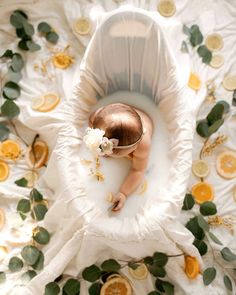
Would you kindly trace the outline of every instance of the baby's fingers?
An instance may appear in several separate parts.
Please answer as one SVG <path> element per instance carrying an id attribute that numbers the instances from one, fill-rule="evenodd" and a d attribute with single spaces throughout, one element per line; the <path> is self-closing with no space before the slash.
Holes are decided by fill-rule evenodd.
<path id="1" fill-rule="evenodd" d="M 123 204 L 120 200 L 119 203 L 111 210 L 114 211 L 119 211 L 123 206 Z"/>

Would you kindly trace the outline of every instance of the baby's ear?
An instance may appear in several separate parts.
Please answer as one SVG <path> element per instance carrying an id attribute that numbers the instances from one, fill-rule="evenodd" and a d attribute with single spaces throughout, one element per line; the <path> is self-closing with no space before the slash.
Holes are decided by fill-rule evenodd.
<path id="1" fill-rule="evenodd" d="M 109 140 L 113 143 L 114 147 L 118 146 L 119 140 L 114 138 L 112 138 Z"/>

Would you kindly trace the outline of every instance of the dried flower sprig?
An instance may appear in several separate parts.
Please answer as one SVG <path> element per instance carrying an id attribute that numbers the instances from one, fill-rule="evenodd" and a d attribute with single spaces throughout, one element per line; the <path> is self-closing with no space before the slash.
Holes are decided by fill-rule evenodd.
<path id="1" fill-rule="evenodd" d="M 202 150 L 202 156 L 210 156 L 213 152 L 216 147 L 224 143 L 228 138 L 228 137 L 224 135 L 219 135 L 221 136 L 216 137 L 216 139 L 212 142 L 207 141 L 204 146 Z"/>
<path id="2" fill-rule="evenodd" d="M 236 220 L 234 217 L 230 216 L 223 217 L 218 215 L 214 216 L 210 216 L 208 219 L 208 224 L 215 226 L 217 226 L 221 225 L 225 227 L 229 230 L 231 234 L 234 234 L 234 227 Z"/>

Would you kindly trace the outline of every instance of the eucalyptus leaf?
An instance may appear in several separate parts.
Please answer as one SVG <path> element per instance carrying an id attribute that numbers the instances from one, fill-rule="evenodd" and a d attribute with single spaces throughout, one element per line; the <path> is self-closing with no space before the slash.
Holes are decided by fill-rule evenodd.
<path id="1" fill-rule="evenodd" d="M 29 49 L 27 46 L 27 42 L 30 40 L 26 39 L 22 39 L 24 40 L 21 40 L 18 42 L 18 46 L 20 49 L 28 51 Z"/>
<path id="2" fill-rule="evenodd" d="M 7 49 L 0 57 L 1 58 L 12 58 L 13 57 L 13 53 L 12 50 Z"/>
<path id="3" fill-rule="evenodd" d="M 52 31 L 48 33 L 47 32 L 46 37 L 47 41 L 49 41 L 51 43 L 56 44 L 59 38 L 58 34 L 55 32 Z"/>
<path id="4" fill-rule="evenodd" d="M 151 274 L 156 277 L 160 277 L 162 278 L 166 276 L 166 272 L 164 268 L 164 267 L 159 266 L 154 262 L 153 264 L 148 266 L 148 269 Z"/>
<path id="5" fill-rule="evenodd" d="M 85 268 L 82 273 L 82 278 L 83 276 L 84 280 L 91 282 L 94 282 L 99 279 L 101 275 L 101 271 L 99 267 L 98 267 L 94 264 L 90 266 Z"/>
<path id="6" fill-rule="evenodd" d="M 34 270 L 28 270 L 28 271 L 24 273 L 21 275 L 21 279 L 24 283 L 28 283 L 31 279 L 35 277 L 37 274 Z"/>
<path id="7" fill-rule="evenodd" d="M 161 252 L 155 252 L 153 256 L 154 262 L 157 265 L 163 267 L 161 266 L 165 266 L 168 260 L 168 256 L 165 253 Z"/>
<path id="8" fill-rule="evenodd" d="M 33 269 L 38 270 L 38 271 L 43 269 L 44 265 L 44 256 L 43 252 L 39 250 L 39 256 L 36 262 L 32 265 L 31 266 Z"/>
<path id="9" fill-rule="evenodd" d="M 34 33 L 34 28 L 31 24 L 27 22 L 23 22 L 23 27 L 25 31 L 25 32 L 27 35 L 28 36 L 32 36 Z"/>
<path id="10" fill-rule="evenodd" d="M 203 230 L 208 231 L 209 231 L 209 225 L 206 220 L 201 216 L 203 215 L 198 215 L 197 218 L 198 224 Z"/>
<path id="11" fill-rule="evenodd" d="M 33 239 L 38 243 L 44 245 L 48 244 L 50 240 L 50 236 L 49 232 L 44 228 L 39 226 L 37 227 L 33 230 Z"/>
<path id="12" fill-rule="evenodd" d="M 34 265 L 38 259 L 39 258 L 40 252 L 36 247 L 31 245 L 28 245 L 26 246 L 22 249 L 21 254 L 22 257 L 26 263 L 26 264 L 30 265 Z"/>
<path id="13" fill-rule="evenodd" d="M 217 104 L 223 105 L 224 109 L 224 113 L 228 113 L 230 109 L 230 104 L 227 102 L 223 100 L 219 101 L 218 100 Z"/>
<path id="14" fill-rule="evenodd" d="M 163 288 L 166 294 L 169 295 L 174 295 L 174 285 L 168 282 L 164 282 L 163 284 Z"/>
<path id="15" fill-rule="evenodd" d="M 16 10 L 13 12 L 21 14 L 27 21 L 28 17 L 24 11 L 20 10 Z"/>
<path id="16" fill-rule="evenodd" d="M 32 52 L 33 52 L 37 51 L 41 49 L 41 46 L 35 43 L 34 41 L 30 40 L 28 41 L 26 41 L 26 45 L 28 49 Z"/>
<path id="17" fill-rule="evenodd" d="M 206 268 L 208 269 L 204 270 L 203 275 L 203 279 L 204 285 L 208 285 L 215 279 L 216 275 L 216 269 L 213 267 L 209 267 L 211 268 Z"/>
<path id="18" fill-rule="evenodd" d="M 55 282 L 51 282 L 49 283 L 45 286 L 45 290 L 44 295 L 58 295 L 60 293 L 60 289 L 59 285 Z"/>
<path id="19" fill-rule="evenodd" d="M 210 125 L 211 125 L 222 118 L 224 111 L 224 106 L 222 104 L 218 104 L 218 102 L 211 110 L 207 116 L 207 120 L 209 124 Z"/>
<path id="20" fill-rule="evenodd" d="M 107 259 L 109 260 L 105 260 L 101 265 L 101 268 L 105 271 L 116 271 L 120 270 L 121 266 L 116 260 L 112 259 Z"/>
<path id="21" fill-rule="evenodd" d="M 19 201 L 17 205 L 17 210 L 18 212 L 27 213 L 30 211 L 31 207 L 30 201 L 27 199 L 23 199 L 19 200 Z"/>
<path id="22" fill-rule="evenodd" d="M 0 141 L 4 141 L 4 140 L 8 139 L 10 132 L 10 130 L 4 122 L 0 122 Z"/>
<path id="23" fill-rule="evenodd" d="M 162 295 L 158 292 L 156 291 L 152 291 L 147 294 L 148 295 Z"/>
<path id="24" fill-rule="evenodd" d="M 48 210 L 46 206 L 43 204 L 38 204 L 34 206 L 33 209 L 36 219 L 39 221 L 44 219 L 44 217 Z"/>
<path id="25" fill-rule="evenodd" d="M 25 220 L 27 217 L 27 215 L 26 215 L 21 212 L 19 212 L 19 214 L 22 220 Z"/>
<path id="26" fill-rule="evenodd" d="M 23 27 L 21 28 L 16 29 L 16 33 L 17 37 L 21 38 L 22 39 L 26 38 L 27 36 L 27 35 L 24 28 Z"/>
<path id="27" fill-rule="evenodd" d="M 3 93 L 4 97 L 9 99 L 13 100 L 19 97 L 20 95 L 20 87 L 14 82 L 10 81 L 6 83 L 3 88 Z"/>
<path id="28" fill-rule="evenodd" d="M 205 216 L 208 216 L 213 215 L 217 213 L 217 209 L 215 204 L 214 203 L 210 201 L 205 201 L 207 202 L 203 202 L 200 206 L 200 213 Z"/>
<path id="29" fill-rule="evenodd" d="M 236 256 L 228 247 L 224 247 L 221 251 L 221 254 L 224 260 L 229 261 L 234 261 L 236 260 Z"/>
<path id="30" fill-rule="evenodd" d="M 154 261 L 153 258 L 154 257 L 148 256 L 144 258 L 144 262 L 146 265 L 150 265 L 153 264 Z"/>
<path id="31" fill-rule="evenodd" d="M 195 203 L 195 201 L 192 195 L 188 193 L 187 195 L 186 193 L 184 200 L 182 208 L 182 210 L 188 210 L 192 209 Z"/>
<path id="32" fill-rule="evenodd" d="M 229 291 L 232 291 L 232 283 L 229 277 L 230 276 L 225 275 L 224 276 L 223 280 L 226 287 Z"/>
<path id="33" fill-rule="evenodd" d="M 9 79 L 14 82 L 17 83 L 22 79 L 22 74 L 19 72 L 14 72 L 12 69 L 12 67 L 9 67 L 8 72 Z"/>
<path id="34" fill-rule="evenodd" d="M 133 262 L 134 261 L 129 261 L 128 263 L 128 267 L 134 270 L 138 268 L 139 267 L 139 263 Z"/>
<path id="35" fill-rule="evenodd" d="M 44 22 L 41 22 L 38 26 L 38 31 L 42 33 L 46 33 L 44 34 L 51 32 L 52 28 L 51 27 L 48 23 Z"/>
<path id="36" fill-rule="evenodd" d="M 1 284 L 5 283 L 6 279 L 6 275 L 5 272 L 1 271 L 0 274 L 0 284 Z"/>
<path id="37" fill-rule="evenodd" d="M 89 288 L 89 295 L 100 295 L 100 291 L 102 287 L 102 284 L 100 282 L 96 282 L 92 284 Z"/>
<path id="38" fill-rule="evenodd" d="M 31 200 L 36 201 L 34 202 L 39 202 L 43 201 L 43 195 L 35 188 L 33 188 L 30 193 L 30 196 Z"/>
<path id="39" fill-rule="evenodd" d="M 189 52 L 188 46 L 186 42 L 186 41 L 182 41 L 181 47 L 181 51 L 184 52 L 190 53 Z"/>
<path id="40" fill-rule="evenodd" d="M 198 219 L 196 215 L 195 217 L 191 218 L 187 223 L 186 225 L 185 225 L 188 230 L 192 232 L 192 233 L 195 237 L 196 239 L 201 240 L 204 238 L 205 234 L 203 230 L 199 225 L 198 223 Z"/>
<path id="41" fill-rule="evenodd" d="M 202 256 L 206 254 L 208 250 L 208 247 L 206 243 L 202 240 L 195 239 L 193 243 L 193 244 L 198 250 L 200 255 Z"/>
<path id="42" fill-rule="evenodd" d="M 19 11 L 14 11 L 10 17 L 10 23 L 16 28 L 21 28 L 23 27 L 23 23 L 27 20 L 26 19 Z"/>
<path id="43" fill-rule="evenodd" d="M 209 131 L 210 135 L 216 132 L 223 124 L 224 123 L 224 119 L 219 119 L 219 120 L 215 122 L 209 127 Z"/>
<path id="44" fill-rule="evenodd" d="M 201 44 L 203 40 L 203 36 L 198 26 L 197 25 L 193 25 L 192 27 L 191 25 L 190 32 L 191 36 L 190 37 L 190 42 L 193 47 L 195 47 L 197 45 Z"/>
<path id="45" fill-rule="evenodd" d="M 232 104 L 234 106 L 236 106 L 236 91 L 235 89 L 233 93 Z"/>
<path id="46" fill-rule="evenodd" d="M 11 67 L 11 68 L 14 72 L 18 72 L 21 71 L 24 65 L 24 62 L 22 57 L 19 53 L 15 53 L 12 58 Z"/>
<path id="47" fill-rule="evenodd" d="M 9 260 L 9 262 L 8 267 L 11 272 L 15 272 L 20 271 L 23 267 L 23 261 L 19 258 L 15 256 L 13 257 Z"/>
<path id="48" fill-rule="evenodd" d="M 205 120 L 200 120 L 197 124 L 197 126 L 196 130 L 199 135 L 204 138 L 206 138 L 210 136 L 209 127 L 207 120 L 203 119 Z"/>
<path id="49" fill-rule="evenodd" d="M 63 287 L 62 292 L 63 290 L 63 294 L 65 293 L 67 295 L 78 295 L 80 292 L 80 282 L 78 280 L 71 278 L 70 280 L 69 278 Z"/>
<path id="50" fill-rule="evenodd" d="M 15 183 L 17 186 L 23 187 L 27 187 L 28 181 L 28 180 L 23 177 L 23 178 L 16 180 Z"/>
<path id="51" fill-rule="evenodd" d="M 198 53 L 200 57 L 202 57 L 203 64 L 204 63 L 209 64 L 211 62 L 212 58 L 212 52 L 208 50 L 208 48 L 204 45 L 200 46 L 199 46 L 197 50 Z"/>
<path id="52" fill-rule="evenodd" d="M 223 245 L 222 243 L 213 233 L 209 232 L 209 234 L 208 232 L 209 236 L 216 244 Z"/>
<path id="53" fill-rule="evenodd" d="M 184 23 L 183 27 L 183 31 L 185 35 L 186 34 L 189 38 L 191 37 L 191 33 L 190 28 L 186 25 Z"/>

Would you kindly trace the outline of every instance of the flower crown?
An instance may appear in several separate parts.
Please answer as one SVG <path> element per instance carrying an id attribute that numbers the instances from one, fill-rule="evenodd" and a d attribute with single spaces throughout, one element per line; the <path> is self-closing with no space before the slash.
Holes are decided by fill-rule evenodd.
<path id="1" fill-rule="evenodd" d="M 123 146 L 118 146 L 119 140 L 115 138 L 108 139 L 107 137 L 104 137 L 105 131 L 98 128 L 92 128 L 88 127 L 86 130 L 86 134 L 83 138 L 83 140 L 88 148 L 93 154 L 98 155 L 107 155 L 112 154 L 113 148 L 119 149 L 123 149 L 131 147 L 137 144 L 142 138 L 142 136 L 134 143 L 129 145 Z"/>

